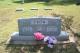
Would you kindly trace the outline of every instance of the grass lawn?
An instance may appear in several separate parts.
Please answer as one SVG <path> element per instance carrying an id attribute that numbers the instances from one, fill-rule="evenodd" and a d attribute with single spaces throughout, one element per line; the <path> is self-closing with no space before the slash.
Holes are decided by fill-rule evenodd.
<path id="1" fill-rule="evenodd" d="M 73 26 L 74 28 L 78 28 L 75 30 L 80 31 L 80 6 L 77 6 L 73 4 L 74 5 L 45 5 L 45 3 L 43 2 L 35 2 L 22 4 L 18 3 L 13 3 L 13 0 L 0 0 L 0 53 L 9 53 L 7 52 L 6 51 L 5 49 L 6 47 L 4 44 L 6 40 L 10 37 L 10 34 L 16 31 L 18 31 L 17 19 L 20 18 L 29 18 L 29 17 L 38 15 L 51 16 L 50 13 L 54 12 L 52 13 L 54 13 L 70 16 L 74 16 L 73 21 L 74 19 Z M 24 8 L 24 11 L 22 12 L 16 12 L 17 7 L 18 8 Z M 47 8 L 51 8 L 54 10 L 51 11 L 47 11 L 43 9 L 47 7 Z M 32 8 L 37 8 L 40 10 L 34 11 L 29 10 Z"/>

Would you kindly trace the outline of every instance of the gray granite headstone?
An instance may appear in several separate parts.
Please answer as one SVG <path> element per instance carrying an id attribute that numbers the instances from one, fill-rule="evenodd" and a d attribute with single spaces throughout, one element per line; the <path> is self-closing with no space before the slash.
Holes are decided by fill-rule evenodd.
<path id="1" fill-rule="evenodd" d="M 61 22 L 60 17 L 44 17 L 46 16 L 42 17 L 40 16 L 38 17 L 34 17 L 27 19 L 20 19 L 18 20 L 19 34 L 21 36 L 33 36 L 31 35 L 35 34 L 33 33 L 38 31 L 44 34 L 45 35 L 54 36 L 58 36 L 60 34 L 61 30 Z"/>
<path id="2" fill-rule="evenodd" d="M 68 37 L 67 32 L 63 31 L 61 31 L 61 22 L 60 17 L 49 17 L 43 16 L 45 17 L 41 16 L 37 16 L 39 17 L 32 17 L 27 19 L 23 19 L 22 17 L 22 19 L 18 19 L 18 24 L 19 32 L 15 32 L 11 35 L 11 39 L 10 43 L 13 44 L 32 44 L 30 45 L 35 44 L 44 44 L 43 40 L 41 41 L 36 41 L 33 34 L 38 31 L 45 35 L 46 36 L 50 36 L 51 37 L 55 36 L 56 37 L 58 41 L 64 41 L 68 40 Z"/>

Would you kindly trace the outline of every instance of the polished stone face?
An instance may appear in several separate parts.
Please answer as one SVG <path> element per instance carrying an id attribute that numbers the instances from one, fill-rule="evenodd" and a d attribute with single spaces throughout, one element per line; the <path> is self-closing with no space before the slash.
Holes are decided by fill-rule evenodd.
<path id="1" fill-rule="evenodd" d="M 20 19 L 18 20 L 19 34 L 21 36 L 32 36 L 34 32 L 37 32 L 38 31 L 44 34 L 45 35 L 58 36 L 60 34 L 61 30 L 61 20 L 60 19 L 50 18 L 49 17 L 47 18 L 43 17 L 43 18 L 40 17 L 38 18 L 34 17 L 36 18 L 24 19 Z"/>

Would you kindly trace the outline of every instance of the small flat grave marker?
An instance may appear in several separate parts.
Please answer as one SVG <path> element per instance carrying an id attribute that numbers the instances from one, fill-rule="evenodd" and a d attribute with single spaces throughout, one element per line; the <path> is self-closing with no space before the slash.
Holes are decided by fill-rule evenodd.
<path id="1" fill-rule="evenodd" d="M 44 8 L 44 10 L 52 10 L 54 9 L 48 8 Z"/>
<path id="2" fill-rule="evenodd" d="M 18 8 L 17 7 L 16 12 L 20 12 L 25 10 L 22 8 Z"/>
<path id="3" fill-rule="evenodd" d="M 32 8 L 29 10 L 38 10 L 38 8 Z"/>

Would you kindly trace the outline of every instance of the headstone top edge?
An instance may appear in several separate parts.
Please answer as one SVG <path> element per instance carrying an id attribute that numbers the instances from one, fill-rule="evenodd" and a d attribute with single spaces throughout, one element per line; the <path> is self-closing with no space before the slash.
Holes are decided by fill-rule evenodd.
<path id="1" fill-rule="evenodd" d="M 26 18 L 18 18 L 18 20 L 24 19 L 28 19 L 37 18 L 43 18 L 47 19 L 45 18 L 52 19 L 61 19 L 61 17 L 49 16 L 32 16 L 34 17 Z"/>

